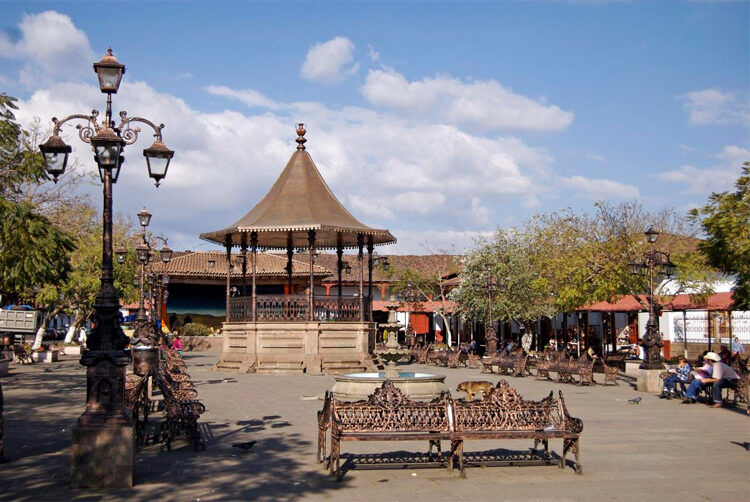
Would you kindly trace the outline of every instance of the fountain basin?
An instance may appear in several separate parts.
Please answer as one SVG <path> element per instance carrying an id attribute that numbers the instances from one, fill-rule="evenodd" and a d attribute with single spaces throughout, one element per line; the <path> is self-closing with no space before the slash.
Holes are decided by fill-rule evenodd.
<path id="1" fill-rule="evenodd" d="M 368 372 L 370 373 L 353 373 L 341 375 L 334 375 L 335 382 L 331 390 L 335 398 L 346 400 L 360 400 L 365 399 L 381 386 L 385 380 L 389 380 L 411 400 L 431 400 L 437 397 L 443 392 L 450 391 L 444 381 L 446 376 L 426 373 L 412 372 L 398 372 L 398 377 L 386 377 L 386 373 Z"/>

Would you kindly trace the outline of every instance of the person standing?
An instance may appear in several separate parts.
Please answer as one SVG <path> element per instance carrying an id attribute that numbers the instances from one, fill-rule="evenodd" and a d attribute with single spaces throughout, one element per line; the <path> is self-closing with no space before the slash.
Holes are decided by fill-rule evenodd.
<path id="1" fill-rule="evenodd" d="M 745 353 L 744 347 L 742 343 L 741 344 L 737 336 L 736 335 L 731 343 L 731 351 L 733 355 L 741 355 Z"/>
<path id="2" fill-rule="evenodd" d="M 705 360 L 712 362 L 713 369 L 711 377 L 703 380 L 703 382 L 712 384 L 712 394 L 713 404 L 710 406 L 716 408 L 723 406 L 722 397 L 722 388 L 735 387 L 739 379 L 738 374 L 730 367 L 723 362 L 718 354 L 710 352 L 705 356 Z"/>
<path id="3" fill-rule="evenodd" d="M 172 349 L 178 351 L 181 357 L 182 355 L 183 345 L 179 333 L 176 333 L 173 340 L 172 345 Z"/>

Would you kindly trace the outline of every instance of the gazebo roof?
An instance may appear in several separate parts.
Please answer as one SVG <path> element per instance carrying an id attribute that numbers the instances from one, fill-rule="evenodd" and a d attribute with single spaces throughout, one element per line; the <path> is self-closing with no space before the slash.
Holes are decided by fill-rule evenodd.
<path id="1" fill-rule="evenodd" d="M 202 239 L 226 245 L 228 236 L 233 246 L 239 246 L 243 240 L 249 244 L 249 233 L 257 232 L 259 249 L 285 249 L 290 245 L 295 248 L 308 248 L 308 231 L 315 230 L 315 247 L 319 249 L 343 247 L 356 248 L 359 233 L 365 237 L 365 245 L 371 236 L 373 244 L 385 244 L 397 241 L 388 230 L 371 228 L 358 221 L 338 200 L 327 185 L 304 146 L 305 129 L 299 124 L 297 141 L 299 145 L 279 177 L 264 198 L 248 213 L 230 226 L 220 230 L 200 234 Z"/>

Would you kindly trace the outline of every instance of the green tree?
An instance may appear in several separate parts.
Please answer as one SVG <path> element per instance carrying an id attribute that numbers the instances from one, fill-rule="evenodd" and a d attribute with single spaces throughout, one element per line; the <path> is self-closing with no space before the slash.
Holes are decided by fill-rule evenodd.
<path id="1" fill-rule="evenodd" d="M 557 311 L 554 304 L 549 282 L 538 267 L 539 263 L 533 259 L 533 241 L 528 234 L 517 229 L 505 230 L 498 229 L 490 240 L 480 240 L 476 248 L 464 256 L 460 285 L 450 293 L 450 298 L 458 302 L 460 311 L 466 316 L 472 318 L 489 319 L 490 297 L 493 320 L 505 322 L 513 321 L 527 326 L 529 331 L 533 336 L 535 329 L 535 322 L 540 318 L 553 316 Z M 488 294 L 486 286 L 488 279 L 492 280 L 495 286 L 492 295 Z"/>
<path id="2" fill-rule="evenodd" d="M 736 275 L 736 283 L 733 290 L 734 308 L 738 310 L 750 310 L 750 162 L 744 162 L 742 173 L 735 183 L 736 192 L 711 193 L 707 205 L 690 211 L 690 216 L 701 225 L 707 237 L 699 244 L 699 248 L 705 255 L 709 263 L 726 274 Z"/>
<path id="3" fill-rule="evenodd" d="M 47 179 L 41 155 L 29 140 L 29 133 L 23 130 L 16 120 L 13 111 L 17 109 L 16 99 L 3 93 L 0 100 L 0 290 L 10 293 L 12 297 L 31 297 L 34 289 L 46 284 L 62 281 L 70 271 L 69 254 L 75 247 L 70 236 L 58 228 L 46 217 L 38 212 L 36 206 L 24 197 L 24 185 L 42 183 Z"/>

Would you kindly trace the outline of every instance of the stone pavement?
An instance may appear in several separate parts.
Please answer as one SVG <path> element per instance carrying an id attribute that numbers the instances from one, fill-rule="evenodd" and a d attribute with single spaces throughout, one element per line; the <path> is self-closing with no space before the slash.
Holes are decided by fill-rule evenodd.
<path id="1" fill-rule="evenodd" d="M 85 371 L 74 356 L 63 356 L 63 362 L 12 368 L 10 376 L 4 378 L 6 455 L 11 462 L 0 465 L 1 500 L 76 500 L 149 499 L 191 501 L 224 500 L 381 500 L 394 501 L 489 500 L 582 501 L 589 500 L 683 502 L 697 500 L 743 501 L 750 499 L 750 419 L 743 410 L 711 409 L 701 404 L 685 405 L 634 391 L 633 384 L 623 380 L 618 387 L 581 387 L 505 376 L 526 399 L 539 399 L 561 388 L 570 413 L 585 422 L 580 447 L 584 476 L 550 466 L 469 468 L 466 480 L 451 476 L 443 469 L 352 470 L 339 483 L 327 475 L 315 460 L 317 431 L 316 413 L 321 407 L 320 395 L 334 383 L 331 376 L 241 375 L 209 371 L 218 353 L 187 353 L 185 358 L 207 411 L 201 420 L 208 440 L 206 452 L 195 452 L 183 439 L 176 442 L 171 453 L 154 444 L 136 453 L 135 488 L 113 492 L 86 492 L 69 490 L 71 428 L 85 407 Z M 448 369 L 411 365 L 410 369 L 445 374 L 450 388 L 467 379 L 498 381 L 498 375 L 481 374 L 477 369 Z M 401 442 L 391 446 L 384 442 L 357 443 L 343 443 L 342 452 L 424 451 L 425 444 Z M 511 449 L 520 451 L 532 445 L 530 441 L 467 443 L 466 450 Z M 246 452 L 231 445 L 256 440 L 254 447 Z M 561 441 L 551 441 L 552 452 L 561 452 Z M 628 400 L 641 395 L 640 404 L 628 404 Z"/>

